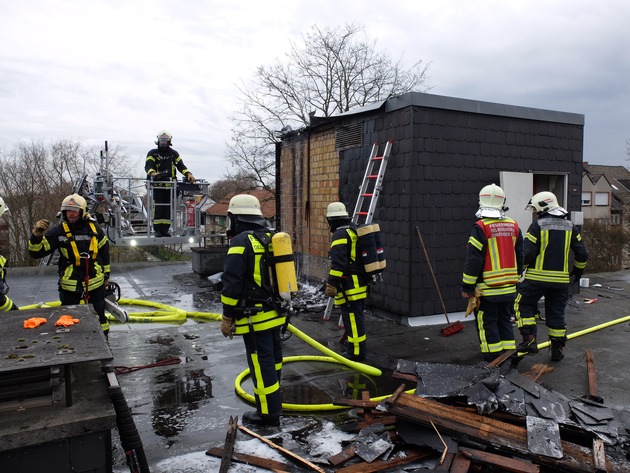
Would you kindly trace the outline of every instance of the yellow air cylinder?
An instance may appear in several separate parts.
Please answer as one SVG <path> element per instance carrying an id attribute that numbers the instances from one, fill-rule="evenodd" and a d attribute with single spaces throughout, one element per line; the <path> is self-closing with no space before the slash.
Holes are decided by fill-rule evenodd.
<path id="1" fill-rule="evenodd" d="M 272 236 L 272 243 L 278 290 L 281 298 L 289 302 L 291 301 L 292 295 L 298 293 L 298 287 L 297 280 L 294 257 L 290 235 L 284 232 L 279 232 Z"/>

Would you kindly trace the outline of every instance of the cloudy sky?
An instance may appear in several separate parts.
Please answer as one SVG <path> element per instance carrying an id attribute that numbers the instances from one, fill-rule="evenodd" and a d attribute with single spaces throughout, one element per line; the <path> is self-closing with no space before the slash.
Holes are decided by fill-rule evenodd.
<path id="1" fill-rule="evenodd" d="M 120 147 L 141 165 L 159 130 L 166 128 L 174 134 L 174 145 L 196 176 L 213 181 L 225 175 L 225 143 L 230 138 L 231 117 L 238 106 L 238 83 L 250 81 L 255 68 L 283 58 L 291 42 L 301 44 L 301 36 L 313 25 L 336 27 L 350 22 L 364 26 L 368 38 L 376 41 L 376 48 L 409 65 L 419 59 L 430 63 L 428 83 L 432 94 L 583 114 L 585 118 L 584 160 L 596 164 L 629 165 L 625 142 L 630 138 L 630 2 L 623 0 L 409 0 L 388 2 L 369 0 L 106 0 L 23 0 L 3 3 L 0 21 L 0 149 L 8 150 L 21 141 L 62 139 L 81 140 L 85 145 L 102 146 L 105 141 Z"/>

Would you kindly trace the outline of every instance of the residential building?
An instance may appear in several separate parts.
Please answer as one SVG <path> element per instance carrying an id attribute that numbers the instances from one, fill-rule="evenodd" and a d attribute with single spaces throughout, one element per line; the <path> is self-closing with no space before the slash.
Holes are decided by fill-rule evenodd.
<path id="1" fill-rule="evenodd" d="M 475 219 L 480 189 L 491 182 L 501 185 L 507 193 L 508 214 L 517 220 L 524 233 L 532 220 L 532 213 L 524 208 L 534 193 L 547 190 L 554 192 L 562 205 L 574 214 L 580 212 L 584 115 L 411 92 L 333 117 L 313 118 L 309 127 L 285 133 L 277 150 L 277 198 L 282 204 L 277 228 L 294 236 L 294 247 L 300 260 L 300 276 L 317 281 L 323 280 L 328 268 L 327 253 L 330 242 L 330 233 L 325 217 L 326 206 L 333 201 L 342 201 L 350 211 L 354 208 L 373 144 L 392 141 L 392 149 L 373 221 L 379 223 L 387 258 L 387 267 L 381 283 L 372 286 L 370 300 L 372 308 L 403 316 L 443 314 L 443 308 L 422 250 L 416 229 L 421 230 L 447 311 L 452 312 L 464 311 L 466 304 L 459 289 L 467 239 Z"/>

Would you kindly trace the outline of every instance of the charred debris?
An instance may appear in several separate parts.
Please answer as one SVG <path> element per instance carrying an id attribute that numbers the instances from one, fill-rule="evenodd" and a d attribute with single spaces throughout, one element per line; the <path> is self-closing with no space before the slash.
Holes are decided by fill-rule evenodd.
<path id="1" fill-rule="evenodd" d="M 327 458 L 305 458 L 282 448 L 280 436 L 276 448 L 288 459 L 286 464 L 234 452 L 235 419 L 231 419 L 225 447 L 209 449 L 206 454 L 223 457 L 222 466 L 226 471 L 230 462 L 242 462 L 276 471 L 362 472 L 395 471 L 486 472 L 630 472 L 630 412 L 609 407 L 597 393 L 593 357 L 589 350 L 586 354 L 589 392 L 584 398 L 569 398 L 559 393 L 545 389 L 538 381 L 554 368 L 541 364 L 522 374 L 501 365 L 506 356 L 488 365 L 466 366 L 450 364 L 399 361 L 393 377 L 401 379 L 401 384 L 394 394 L 382 400 L 370 400 L 366 391 L 361 399 L 339 399 L 334 402 L 356 410 L 358 421 L 341 426 L 344 430 L 356 432 L 356 436 L 344 446 L 343 450 Z"/>

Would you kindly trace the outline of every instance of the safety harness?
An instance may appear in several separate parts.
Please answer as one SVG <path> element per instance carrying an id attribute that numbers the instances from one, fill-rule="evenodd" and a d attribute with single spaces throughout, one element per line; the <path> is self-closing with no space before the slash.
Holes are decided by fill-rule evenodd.
<path id="1" fill-rule="evenodd" d="M 91 238 L 88 252 L 80 252 L 76 243 L 75 237 L 71 232 L 66 220 L 62 222 L 63 229 L 69 242 L 75 260 L 73 264 L 79 268 L 82 264 L 86 265 L 84 270 L 85 274 L 83 298 L 87 304 L 89 300 L 89 260 L 91 259 L 96 260 L 98 252 L 98 243 L 96 227 L 92 221 L 88 222 L 92 232 L 92 236 Z"/>

